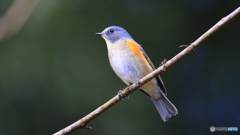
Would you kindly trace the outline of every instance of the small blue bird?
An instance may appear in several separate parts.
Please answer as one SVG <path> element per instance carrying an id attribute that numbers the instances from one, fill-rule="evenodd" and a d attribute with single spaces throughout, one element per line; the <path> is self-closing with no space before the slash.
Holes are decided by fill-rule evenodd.
<path id="1" fill-rule="evenodd" d="M 125 83 L 129 85 L 136 83 L 142 78 L 154 70 L 155 68 L 151 61 L 143 49 L 129 34 L 126 30 L 118 26 L 110 26 L 101 32 L 95 34 L 102 36 L 106 42 L 108 51 L 108 55 L 111 66 L 119 78 Z M 178 114 L 176 107 L 168 100 L 167 96 L 167 92 L 162 80 L 159 75 L 156 78 L 152 80 L 140 87 L 140 90 L 144 92 L 153 102 L 159 113 L 163 121 L 168 121 L 169 118 Z"/>

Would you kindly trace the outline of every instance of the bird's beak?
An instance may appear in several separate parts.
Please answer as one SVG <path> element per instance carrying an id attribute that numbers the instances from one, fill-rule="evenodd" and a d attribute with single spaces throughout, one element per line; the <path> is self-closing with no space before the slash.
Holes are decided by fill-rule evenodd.
<path id="1" fill-rule="evenodd" d="M 102 36 L 104 34 L 100 32 L 98 33 L 94 33 L 97 35 Z"/>

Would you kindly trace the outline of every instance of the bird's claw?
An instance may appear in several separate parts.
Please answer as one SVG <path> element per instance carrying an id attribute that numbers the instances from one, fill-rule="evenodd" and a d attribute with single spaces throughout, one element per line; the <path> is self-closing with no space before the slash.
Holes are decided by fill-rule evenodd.
<path id="1" fill-rule="evenodd" d="M 124 99 L 121 95 L 122 90 L 119 90 L 117 94 L 120 99 L 124 101 L 126 101 Z"/>
<path id="2" fill-rule="evenodd" d="M 165 58 L 161 63 L 160 66 L 165 64 L 167 61 Z"/>
<path id="3" fill-rule="evenodd" d="M 142 87 L 142 85 L 139 79 L 137 82 L 137 85 L 140 87 Z"/>

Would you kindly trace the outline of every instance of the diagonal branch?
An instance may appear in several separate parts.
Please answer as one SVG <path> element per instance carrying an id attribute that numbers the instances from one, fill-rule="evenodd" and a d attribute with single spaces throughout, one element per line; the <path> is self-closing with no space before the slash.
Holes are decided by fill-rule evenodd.
<path id="1" fill-rule="evenodd" d="M 191 53 L 204 41 L 214 33 L 226 24 L 232 20 L 240 14 L 240 7 L 238 7 L 238 8 L 227 16 L 223 18 L 211 28 L 201 36 L 195 41 L 192 43 L 186 48 L 171 59 L 165 62 L 159 67 L 155 70 L 146 76 L 142 78 L 139 82 L 131 85 L 123 89 L 120 95 L 123 98 L 127 96 L 131 93 L 138 89 L 141 85 L 143 85 L 160 74 L 161 73 L 165 71 L 181 59 L 187 55 Z M 121 100 L 117 94 L 116 96 L 111 99 L 107 102 L 95 110 L 79 120 L 65 128 L 54 134 L 55 135 L 66 135 L 80 128 L 93 129 L 86 124 L 101 114 Z"/>

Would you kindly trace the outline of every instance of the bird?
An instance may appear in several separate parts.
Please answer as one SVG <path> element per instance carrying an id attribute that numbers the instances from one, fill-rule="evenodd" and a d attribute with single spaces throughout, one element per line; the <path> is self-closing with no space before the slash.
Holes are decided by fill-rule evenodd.
<path id="1" fill-rule="evenodd" d="M 130 85 L 134 83 L 138 83 L 141 78 L 142 78 L 154 70 L 156 69 L 147 54 L 143 49 L 141 45 L 137 43 L 125 29 L 119 26 L 110 26 L 106 28 L 102 31 L 94 34 L 101 36 L 105 41 L 107 46 L 109 61 L 112 68 L 116 74 L 125 84 Z M 153 102 L 160 116 L 164 122 L 168 121 L 171 117 L 178 114 L 177 108 L 173 105 L 167 97 L 167 92 L 162 80 L 160 76 L 157 77 L 148 82 L 140 87 L 139 89 L 150 98 Z"/>

